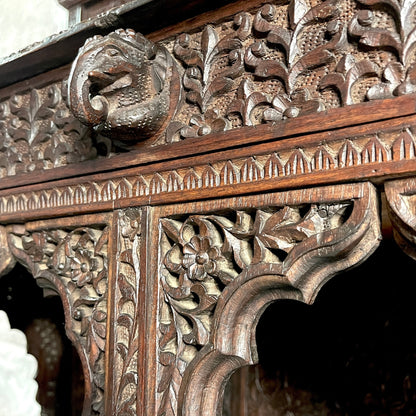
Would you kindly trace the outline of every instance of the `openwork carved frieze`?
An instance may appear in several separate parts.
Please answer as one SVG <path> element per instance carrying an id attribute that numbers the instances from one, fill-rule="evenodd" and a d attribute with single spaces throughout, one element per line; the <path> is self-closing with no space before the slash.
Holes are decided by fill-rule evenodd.
<path id="1" fill-rule="evenodd" d="M 16 259 L 27 267 L 39 284 L 48 292 L 58 293 L 62 300 L 66 316 L 66 328 L 67 334 L 78 350 L 84 370 L 85 388 L 84 415 L 95 415 L 104 414 L 104 386 L 105 382 L 104 359 L 107 325 L 107 318 L 108 230 L 108 226 L 93 226 L 62 228 L 48 228 L 47 230 L 31 231 L 19 226 L 12 226 L 8 234 L 8 240 L 11 251 Z"/>
<path id="2" fill-rule="evenodd" d="M 25 92 L 17 93 L 8 99 L 0 102 L 0 177 L 12 176 L 22 173 L 31 172 L 54 168 L 95 158 L 101 152 L 105 157 L 110 151 L 110 146 L 99 138 L 102 145 L 92 138 L 89 129 L 85 126 L 72 115 L 66 103 L 66 87 L 61 88 L 61 82 L 49 84 L 45 87 L 35 88 Z"/>
<path id="3" fill-rule="evenodd" d="M 261 197 L 215 203 L 217 209 L 206 213 L 188 212 L 193 209 L 186 207 L 170 217 L 160 217 L 160 253 L 159 276 L 162 293 L 159 327 L 160 331 L 159 352 L 160 378 L 158 382 L 158 415 L 182 415 L 211 414 L 216 414 L 225 380 L 238 367 L 256 362 L 257 358 L 253 332 L 258 318 L 269 303 L 282 298 L 299 300 L 308 303 L 312 302 L 323 284 L 338 271 L 348 268 L 364 260 L 378 246 L 379 236 L 378 217 L 374 190 L 367 184 L 282 193 Z M 203 211 L 211 211 L 208 205 L 198 205 Z"/>
<path id="4" fill-rule="evenodd" d="M 414 2 L 410 0 L 327 0 L 318 2 L 292 0 L 283 2 L 271 2 L 258 9 L 240 13 L 219 25 L 209 24 L 194 33 L 183 33 L 156 46 L 134 31 L 117 31 L 106 37 L 88 40 L 74 64 L 71 80 L 71 102 L 74 113 L 83 121 L 92 124 L 114 138 L 136 141 L 155 135 L 159 136 L 158 144 L 246 126 L 278 122 L 284 119 L 381 98 L 385 98 L 414 92 L 414 29 L 412 23 L 414 15 Z M 173 75 L 177 70 L 180 74 L 180 82 Z M 184 99 L 178 99 L 179 89 Z M 177 109 L 168 112 L 169 105 Z"/>

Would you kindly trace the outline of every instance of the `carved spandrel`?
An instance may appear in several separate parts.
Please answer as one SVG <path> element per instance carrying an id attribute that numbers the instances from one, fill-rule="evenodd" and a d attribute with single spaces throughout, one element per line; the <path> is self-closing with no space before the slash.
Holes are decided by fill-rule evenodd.
<path id="1" fill-rule="evenodd" d="M 416 178 L 407 178 L 401 180 L 389 181 L 385 183 L 385 189 L 388 206 L 388 210 L 393 229 L 394 238 L 403 251 L 411 257 L 416 260 Z"/>
<path id="2" fill-rule="evenodd" d="M 159 274 L 162 295 L 159 323 L 160 336 L 159 345 L 158 415 L 183 415 L 216 414 L 225 381 L 236 368 L 257 362 L 256 346 L 253 336 L 257 320 L 268 304 L 278 299 L 291 299 L 311 303 L 324 283 L 338 272 L 358 264 L 370 255 L 378 245 L 380 234 L 375 192 L 371 185 L 364 184 L 275 194 L 267 198 L 251 198 L 215 203 L 216 209 L 203 215 L 193 208 L 183 208 L 184 213 L 160 219 L 161 236 L 160 241 L 161 259 Z M 199 203 L 198 208 L 203 211 L 211 211 L 208 204 Z"/>
<path id="3" fill-rule="evenodd" d="M 67 334 L 79 353 L 84 373 L 85 385 L 85 395 L 83 412 L 85 416 L 104 414 L 104 386 L 105 380 L 104 357 L 107 322 L 107 290 L 108 256 L 107 252 L 108 236 L 108 226 L 93 226 L 61 228 L 50 227 L 46 230 L 26 231 L 25 226 L 11 226 L 8 230 L 8 243 L 13 256 L 31 272 L 38 283 L 48 293 L 58 293 L 64 305 Z"/>
<path id="4" fill-rule="evenodd" d="M 85 122 L 93 124 L 115 138 L 136 141 L 152 135 L 158 144 L 202 136 L 210 133 L 266 123 L 275 123 L 285 119 L 380 98 L 386 98 L 413 92 L 414 38 L 411 23 L 415 7 L 412 1 L 327 0 L 317 3 L 301 0 L 271 2 L 255 10 L 240 13 L 218 24 L 210 24 L 193 33 L 183 33 L 156 46 L 132 31 L 118 31 L 106 37 L 88 41 L 75 64 L 71 80 L 74 112 Z M 135 68 L 126 64 L 134 52 L 123 46 L 122 66 L 119 55 L 107 56 L 103 59 L 98 56 L 98 46 L 115 44 L 120 39 L 134 39 L 136 49 L 141 51 Z M 156 70 L 161 71 L 161 92 L 145 82 L 135 84 L 133 78 Z M 157 103 L 163 97 L 169 99 L 172 109 L 169 114 Z M 163 54 L 146 61 L 146 50 L 157 48 Z M 130 119 L 117 118 L 118 108 L 128 112 Z M 181 79 L 169 78 L 168 73 L 177 69 Z M 139 122 L 143 114 L 148 114 L 146 124 Z M 160 121 L 159 128 L 165 122 L 161 130 L 150 126 Z M 126 95 L 137 97 L 131 102 L 126 101 Z M 178 100 L 179 89 L 185 100 Z M 142 97 L 150 95 L 148 102 Z"/>

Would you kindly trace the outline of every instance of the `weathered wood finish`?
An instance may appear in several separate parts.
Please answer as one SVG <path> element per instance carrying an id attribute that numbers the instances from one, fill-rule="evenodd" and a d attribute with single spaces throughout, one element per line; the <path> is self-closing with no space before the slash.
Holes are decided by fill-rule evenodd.
<path id="1" fill-rule="evenodd" d="M 17 261 L 28 269 L 46 294 L 58 293 L 64 306 L 66 331 L 81 359 L 85 381 L 84 415 L 191 416 L 221 415 L 224 387 L 235 369 L 258 362 L 254 330 L 267 305 L 284 298 L 311 304 L 324 284 L 336 274 L 362 263 L 377 247 L 381 238 L 379 195 L 384 188 L 396 241 L 415 260 L 416 118 L 414 2 L 405 0 L 237 1 L 206 13 L 206 1 L 172 2 L 184 6 L 183 13 L 160 14 L 164 1 L 127 2 L 94 21 L 83 23 L 47 46 L 0 67 L 0 74 L 36 55 L 45 66 L 25 70 L 22 81 L 0 89 L 0 276 L 10 273 Z M 85 15 L 114 5 L 112 0 L 95 3 L 61 0 L 67 7 L 80 6 Z M 52 65 L 48 52 L 67 42 L 67 55 L 61 50 Z M 147 23 L 141 13 L 157 11 Z M 134 29 L 119 29 L 120 18 Z M 39 75 L 44 69 L 67 65 Z"/>

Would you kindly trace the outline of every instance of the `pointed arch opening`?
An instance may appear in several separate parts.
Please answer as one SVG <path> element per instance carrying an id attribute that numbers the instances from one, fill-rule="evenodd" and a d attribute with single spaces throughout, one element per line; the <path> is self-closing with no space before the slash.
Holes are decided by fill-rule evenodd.
<path id="1" fill-rule="evenodd" d="M 222 416 L 256 416 L 285 414 L 331 416 L 387 414 L 410 415 L 416 407 L 416 317 L 413 298 L 416 288 L 416 281 L 413 275 L 414 261 L 408 257 L 390 240 L 386 240 L 368 260 L 357 268 L 343 273 L 326 283 L 311 306 L 292 300 L 279 300 L 271 304 L 260 317 L 256 330 L 256 340 L 259 364 L 240 368 L 231 377 L 225 388 Z"/>

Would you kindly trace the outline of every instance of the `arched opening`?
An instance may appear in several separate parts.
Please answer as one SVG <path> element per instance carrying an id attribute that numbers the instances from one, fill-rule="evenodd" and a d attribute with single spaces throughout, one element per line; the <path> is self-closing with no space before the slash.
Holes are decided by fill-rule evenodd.
<path id="1" fill-rule="evenodd" d="M 278 301 L 269 306 L 262 316 L 257 326 L 256 335 L 260 363 L 255 366 L 241 368 L 233 374 L 226 388 L 223 416 L 295 415 L 300 416 L 362 416 L 407 416 L 416 414 L 416 318 L 414 302 L 416 283 L 414 276 L 414 262 L 399 250 L 392 241 L 385 241 L 374 255 L 356 269 L 343 273 L 330 281 L 323 287 L 314 304 L 310 306 L 294 301 Z"/>
<path id="2" fill-rule="evenodd" d="M 29 353 L 35 356 L 38 362 L 38 372 L 37 381 L 39 386 L 37 400 L 42 405 L 42 415 L 51 416 L 72 416 L 81 415 L 84 395 L 84 382 L 80 359 L 75 349 L 65 334 L 64 321 L 64 312 L 59 296 L 44 297 L 42 289 L 37 285 L 35 280 L 23 266 L 17 264 L 11 272 L 0 279 L 0 310 L 4 310 L 7 314 L 12 328 L 16 328 L 26 333 Z"/>

